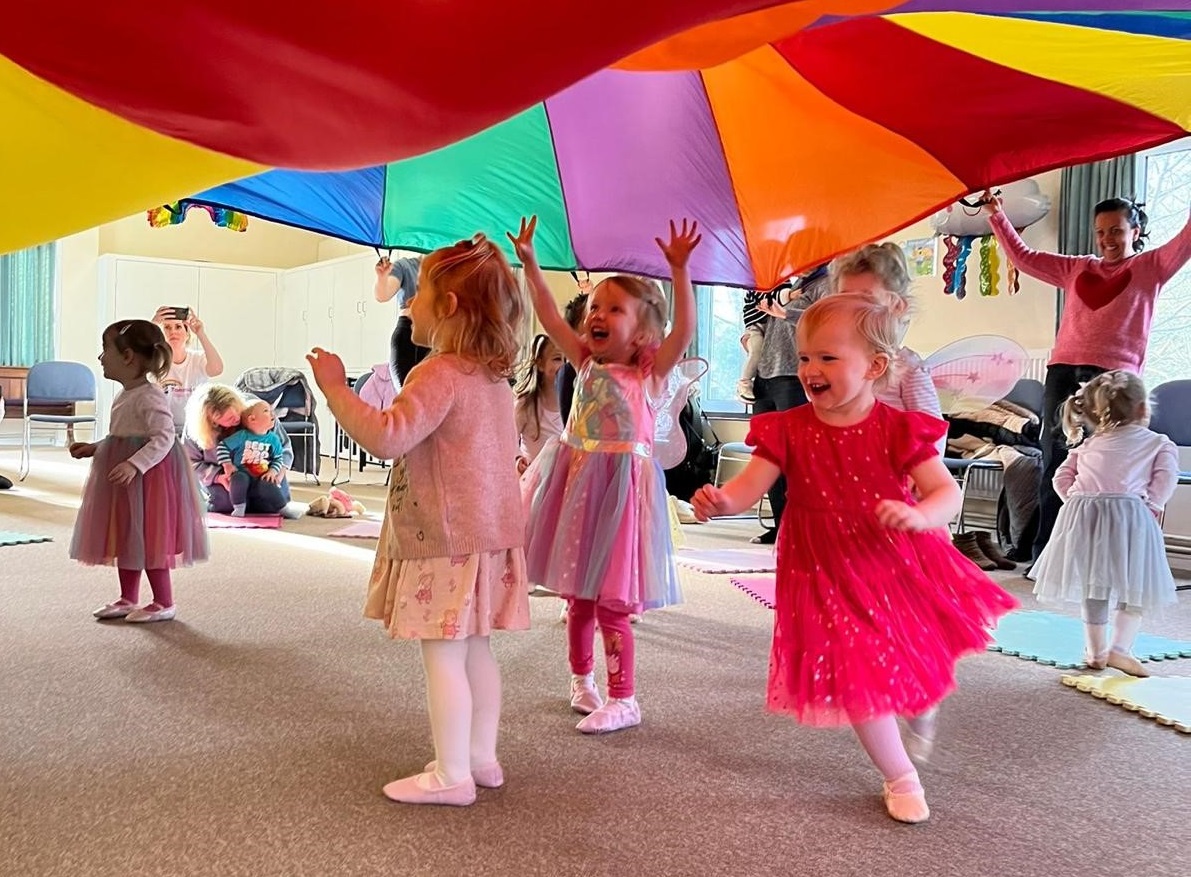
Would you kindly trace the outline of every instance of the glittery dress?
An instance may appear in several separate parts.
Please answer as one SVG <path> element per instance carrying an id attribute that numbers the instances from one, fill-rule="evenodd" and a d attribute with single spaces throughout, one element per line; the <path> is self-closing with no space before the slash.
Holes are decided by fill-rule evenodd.
<path id="1" fill-rule="evenodd" d="M 678 579 L 672 558 L 666 491 L 662 469 L 653 456 L 655 415 L 645 389 L 652 370 L 649 361 L 639 365 L 601 364 L 588 357 L 579 370 L 570 420 L 558 440 L 549 442 L 522 477 L 522 494 L 527 510 L 526 556 L 529 581 L 567 597 L 595 600 L 629 612 L 660 607 L 680 601 Z"/>
<path id="2" fill-rule="evenodd" d="M 909 488 L 908 471 L 938 453 L 934 444 L 946 428 L 942 420 L 917 412 L 901 412 L 878 402 L 867 419 L 851 427 L 836 427 L 820 422 L 811 405 L 753 417 L 747 442 L 756 448 L 755 453 L 781 467 L 788 481 L 788 500 L 778 534 L 775 624 L 769 673 L 768 704 L 770 710 L 789 713 L 806 725 L 836 725 L 863 722 L 888 714 L 917 715 L 941 700 L 955 687 L 954 666 L 961 655 L 985 649 L 997 618 L 1016 607 L 1017 602 L 954 548 L 946 531 L 907 532 L 888 529 L 878 523 L 874 507 L 885 498 L 913 502 Z"/>

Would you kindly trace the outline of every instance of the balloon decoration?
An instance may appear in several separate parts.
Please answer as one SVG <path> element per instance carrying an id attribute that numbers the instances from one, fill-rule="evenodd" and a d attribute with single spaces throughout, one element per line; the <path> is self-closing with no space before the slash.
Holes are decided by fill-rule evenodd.
<path id="1" fill-rule="evenodd" d="M 229 209 L 196 204 L 186 201 L 163 205 L 146 211 L 150 227 L 159 228 L 180 224 L 185 220 L 190 209 L 195 208 L 205 211 L 216 226 L 239 232 L 247 231 L 248 218 L 245 214 Z"/>
<path id="2" fill-rule="evenodd" d="M 979 289 L 981 296 L 999 295 L 997 283 L 1000 273 L 1000 260 L 986 212 L 978 200 L 962 199 L 931 216 L 930 223 L 936 234 L 944 237 L 944 292 L 962 300 L 966 295 L 967 262 L 973 247 L 977 248 L 980 260 Z M 1002 208 L 1014 227 L 1021 230 L 1043 218 L 1050 211 L 1050 197 L 1041 192 L 1035 179 L 1027 179 L 1002 186 L 996 191 L 1002 201 Z M 1020 288 L 1019 274 L 1012 263 L 1008 263 L 1007 281 L 1010 294 L 1016 294 Z"/>
<path id="3" fill-rule="evenodd" d="M 281 166 L 290 178 L 243 190 L 256 208 L 207 192 L 208 202 L 377 246 L 428 249 L 481 230 L 497 235 L 527 212 L 542 215 L 551 267 L 668 273 L 652 242 L 672 216 L 696 216 L 706 232 L 692 267 L 697 280 L 765 289 L 864 241 L 880 238 L 970 192 L 1062 165 L 1105 157 L 1178 139 L 1191 127 L 1191 55 L 1183 0 L 907 0 L 797 0 L 663 0 L 582 4 L 519 0 L 516 12 L 485 0 L 400 4 L 401 37 L 382 38 L 391 4 L 352 0 L 322 7 L 314 20 L 272 0 L 249 4 L 129 0 L 118 17 L 102 4 L 65 1 L 14 6 L 0 31 L 0 191 L 23 208 L 0 226 L 0 251 L 50 238 Z"/>

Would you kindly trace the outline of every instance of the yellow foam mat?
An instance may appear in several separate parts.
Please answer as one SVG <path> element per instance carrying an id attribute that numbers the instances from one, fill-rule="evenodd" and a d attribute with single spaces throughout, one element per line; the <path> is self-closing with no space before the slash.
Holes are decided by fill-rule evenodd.
<path id="1" fill-rule="evenodd" d="M 1064 675 L 1061 680 L 1064 684 L 1154 720 L 1163 725 L 1170 726 L 1181 732 L 1191 734 L 1191 677 L 1177 676 L 1138 678 L 1123 676 Z"/>

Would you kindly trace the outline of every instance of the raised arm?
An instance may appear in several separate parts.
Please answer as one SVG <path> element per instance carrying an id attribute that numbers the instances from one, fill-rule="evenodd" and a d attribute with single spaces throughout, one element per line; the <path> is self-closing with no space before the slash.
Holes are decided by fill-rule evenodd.
<path id="1" fill-rule="evenodd" d="M 1160 282 L 1164 284 L 1172 278 L 1191 258 L 1191 217 L 1187 223 L 1170 241 L 1155 249 L 1153 258 L 1157 258 Z"/>
<path id="2" fill-rule="evenodd" d="M 1000 197 L 986 191 L 984 195 L 984 209 L 989 215 L 989 221 L 994 235 L 1013 265 L 1022 272 L 1057 287 L 1067 288 L 1071 275 L 1083 258 L 1034 250 L 1026 245 L 1003 211 Z"/>
<path id="3" fill-rule="evenodd" d="M 527 221 L 523 216 L 518 234 L 508 233 L 508 238 L 513 244 L 517 255 L 522 263 L 528 286 L 531 302 L 538 320 L 545 332 L 568 360 L 577 368 L 581 365 L 584 354 L 584 346 L 581 338 L 567 323 L 559 310 L 536 258 L 533 239 L 536 228 L 537 217 L 533 216 Z"/>
<path id="4" fill-rule="evenodd" d="M 337 423 L 361 447 L 377 459 L 398 459 L 421 442 L 443 422 L 454 403 L 453 385 L 444 370 L 438 366 L 443 357 L 432 357 L 412 373 L 388 410 L 378 409 L 361 399 L 346 382 L 344 367 L 339 357 L 320 348 L 314 348 L 307 358 L 315 378 Z"/>
<path id="5" fill-rule="evenodd" d="M 188 324 L 191 330 L 197 338 L 205 355 L 207 376 L 211 378 L 220 376 L 224 370 L 224 363 L 219 353 L 205 332 L 205 327 L 202 321 L 198 318 L 196 313 L 192 309 L 188 319 Z"/>
<path id="6" fill-rule="evenodd" d="M 667 375 L 686 353 L 695 330 L 695 309 L 694 294 L 689 271 L 689 259 L 691 253 L 701 240 L 697 222 L 684 220 L 679 230 L 671 220 L 669 241 L 665 242 L 659 238 L 655 239 L 671 268 L 673 295 L 673 314 L 671 331 L 661 342 L 654 361 L 654 374 L 660 376 Z"/>
<path id="7" fill-rule="evenodd" d="M 376 278 L 374 286 L 374 295 L 376 300 L 381 303 L 389 302 L 401 289 L 401 285 L 397 278 L 392 275 L 391 270 L 392 264 L 389 258 L 381 258 L 375 266 Z"/>

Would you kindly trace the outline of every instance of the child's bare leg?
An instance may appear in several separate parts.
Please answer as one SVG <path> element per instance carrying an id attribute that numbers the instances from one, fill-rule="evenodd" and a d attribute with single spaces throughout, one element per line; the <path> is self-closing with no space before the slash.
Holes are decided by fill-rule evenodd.
<path id="1" fill-rule="evenodd" d="M 1107 665 L 1133 676 L 1140 677 L 1149 677 L 1149 673 L 1132 653 L 1132 648 L 1141 624 L 1142 614 L 1140 609 L 1130 608 L 1122 604 L 1115 613 L 1114 622 L 1113 641 L 1106 660 Z"/>

